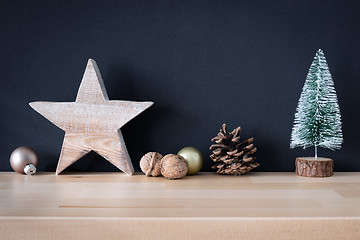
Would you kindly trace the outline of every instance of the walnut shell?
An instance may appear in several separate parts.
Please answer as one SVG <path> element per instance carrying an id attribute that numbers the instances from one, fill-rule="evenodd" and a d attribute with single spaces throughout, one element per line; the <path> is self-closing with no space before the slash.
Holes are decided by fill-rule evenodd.
<path id="1" fill-rule="evenodd" d="M 165 178 L 172 179 L 176 179 L 184 177 L 187 173 L 188 171 L 188 167 L 186 161 L 182 156 L 174 154 L 169 154 L 165 156 L 161 159 L 160 167 L 161 165 L 161 173 Z"/>
<path id="2" fill-rule="evenodd" d="M 143 156 L 140 161 L 140 167 L 142 171 L 147 175 L 145 176 L 152 176 L 156 177 L 161 175 L 160 162 L 163 156 L 160 153 L 156 152 L 149 152 Z"/>

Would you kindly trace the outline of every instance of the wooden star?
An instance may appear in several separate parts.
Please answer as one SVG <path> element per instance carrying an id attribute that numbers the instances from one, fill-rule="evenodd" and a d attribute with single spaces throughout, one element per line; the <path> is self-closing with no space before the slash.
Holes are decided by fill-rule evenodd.
<path id="1" fill-rule="evenodd" d="M 91 59 L 89 59 L 75 102 L 31 102 L 30 106 L 39 113 L 51 122 L 60 128 L 65 131 L 65 135 L 56 171 L 56 176 L 66 168 L 92 150 L 96 152 L 121 170 L 129 175 L 134 174 L 134 169 L 127 151 L 123 137 L 120 128 L 136 116 L 151 106 L 154 102 L 137 102 L 131 101 L 109 100 L 100 72 L 95 61 Z"/>

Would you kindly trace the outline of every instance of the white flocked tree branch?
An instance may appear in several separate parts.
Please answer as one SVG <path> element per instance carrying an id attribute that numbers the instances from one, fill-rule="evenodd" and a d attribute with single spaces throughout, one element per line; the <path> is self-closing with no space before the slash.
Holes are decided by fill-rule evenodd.
<path id="1" fill-rule="evenodd" d="M 343 141 L 343 138 L 341 126 L 341 116 L 333 80 L 328 67 L 323 51 L 319 49 L 316 54 L 308 72 L 298 104 L 296 111 L 294 123 L 291 136 L 290 148 L 301 147 L 306 148 L 311 146 L 315 146 L 315 158 L 317 158 L 317 148 L 321 147 L 333 150 L 340 149 Z"/>

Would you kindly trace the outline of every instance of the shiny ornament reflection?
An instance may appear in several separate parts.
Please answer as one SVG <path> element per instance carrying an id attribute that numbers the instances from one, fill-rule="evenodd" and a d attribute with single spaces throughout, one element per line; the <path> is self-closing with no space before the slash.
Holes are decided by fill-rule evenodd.
<path id="1" fill-rule="evenodd" d="M 13 151 L 10 157 L 10 164 L 14 171 L 15 171 L 22 174 L 33 175 L 36 173 L 36 168 L 38 161 L 38 157 L 36 153 L 32 148 L 28 147 L 19 147 Z"/>
<path id="2" fill-rule="evenodd" d="M 203 157 L 200 151 L 197 149 L 193 147 L 185 147 L 178 152 L 178 155 L 180 155 L 185 158 L 186 161 L 188 165 L 188 171 L 187 175 L 192 175 L 197 173 L 198 172 L 199 172 L 203 165 Z"/>

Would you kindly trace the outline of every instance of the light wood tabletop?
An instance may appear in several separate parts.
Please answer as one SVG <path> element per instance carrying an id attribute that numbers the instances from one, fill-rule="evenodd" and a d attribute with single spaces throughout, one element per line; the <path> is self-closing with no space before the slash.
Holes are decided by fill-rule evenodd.
<path id="1" fill-rule="evenodd" d="M 224 176 L 211 173 L 202 173 L 179 180 L 169 180 L 159 177 L 146 177 L 140 173 L 130 176 L 120 173 L 67 173 L 57 176 L 53 173 L 39 173 L 35 176 L 27 176 L 15 173 L 0 172 L 0 239 L 24 239 L 28 237 L 36 239 L 215 239 L 360 239 L 360 172 L 346 173 L 335 172 L 333 176 L 328 178 L 310 178 L 297 176 L 293 173 L 274 173 L 254 172 L 241 176 Z"/>

